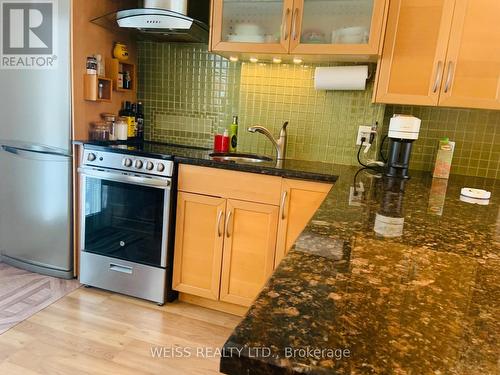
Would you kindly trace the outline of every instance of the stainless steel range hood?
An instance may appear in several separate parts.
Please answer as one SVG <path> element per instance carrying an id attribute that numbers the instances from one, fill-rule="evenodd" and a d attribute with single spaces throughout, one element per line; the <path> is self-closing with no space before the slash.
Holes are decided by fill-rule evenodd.
<path id="1" fill-rule="evenodd" d="M 176 9 L 142 8 L 120 10 L 92 20 L 93 22 L 109 29 L 127 31 L 136 35 L 137 39 L 151 39 L 156 41 L 173 42 L 204 43 L 208 43 L 209 28 L 207 23 L 209 18 L 209 0 L 197 0 L 188 2 L 186 14 L 180 13 Z"/>

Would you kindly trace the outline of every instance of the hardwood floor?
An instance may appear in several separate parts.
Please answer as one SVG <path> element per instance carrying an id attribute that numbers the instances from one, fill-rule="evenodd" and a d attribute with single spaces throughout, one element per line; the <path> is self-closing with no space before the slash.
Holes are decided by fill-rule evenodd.
<path id="1" fill-rule="evenodd" d="M 25 375 L 42 374 L 93 374 L 111 375 L 144 374 L 218 374 L 219 357 L 203 358 L 196 355 L 196 349 L 207 351 L 221 347 L 241 318 L 181 302 L 177 302 L 160 307 L 148 302 L 92 288 L 79 288 L 0 336 L 0 375 L 21 374 Z M 166 358 L 153 358 L 151 351 L 162 347 L 169 350 L 175 347 L 191 352 L 191 357 L 169 358 L 168 351 Z"/>
<path id="2" fill-rule="evenodd" d="M 1 334 L 30 316 L 48 306 L 57 300 L 80 286 L 78 280 L 65 280 L 33 273 L 10 266 L 4 263 L 0 262 L 0 334 Z"/>

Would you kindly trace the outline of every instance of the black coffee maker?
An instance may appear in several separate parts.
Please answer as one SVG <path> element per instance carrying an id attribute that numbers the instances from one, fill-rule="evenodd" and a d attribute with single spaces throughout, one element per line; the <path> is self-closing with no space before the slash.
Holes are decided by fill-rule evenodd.
<path id="1" fill-rule="evenodd" d="M 413 142 L 418 138 L 421 122 L 421 120 L 413 116 L 401 115 L 394 115 L 390 120 L 388 137 L 390 141 L 387 161 L 385 175 L 389 177 L 408 179 L 409 177 L 408 170 Z"/>

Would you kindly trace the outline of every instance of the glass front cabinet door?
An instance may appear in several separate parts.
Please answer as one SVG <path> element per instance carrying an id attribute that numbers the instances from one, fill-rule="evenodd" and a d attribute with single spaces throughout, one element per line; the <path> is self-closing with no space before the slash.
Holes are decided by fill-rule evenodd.
<path id="1" fill-rule="evenodd" d="M 292 20 L 290 46 L 290 52 L 296 54 L 374 55 L 378 54 L 385 9 L 385 0 L 295 0 Z"/>
<path id="2" fill-rule="evenodd" d="M 374 56 L 378 54 L 385 12 L 386 0 L 213 0 L 211 47 L 214 52 L 261 53 L 275 53 L 301 55 L 369 55 Z"/>
<path id="3" fill-rule="evenodd" d="M 216 52 L 267 53 L 288 54 L 291 21 L 293 4 L 293 0 L 213 0 L 212 29 L 212 50 Z"/>

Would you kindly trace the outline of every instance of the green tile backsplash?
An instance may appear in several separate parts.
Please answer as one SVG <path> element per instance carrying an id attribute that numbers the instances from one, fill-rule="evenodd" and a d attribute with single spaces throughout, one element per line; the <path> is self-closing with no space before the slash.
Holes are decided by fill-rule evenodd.
<path id="1" fill-rule="evenodd" d="M 452 163 L 452 173 L 466 175 L 500 179 L 500 111 L 486 110 L 407 106 L 395 105 L 386 105 L 384 127 L 383 131 L 387 132 L 390 117 L 395 113 L 401 113 L 414 115 L 422 120 L 422 124 L 418 140 L 414 143 L 411 161 L 412 169 L 433 170 L 438 140 L 444 137 L 456 142 L 455 150 Z"/>
<path id="2" fill-rule="evenodd" d="M 206 52 L 206 48 L 196 47 L 189 45 L 144 42 L 139 44 L 138 72 L 140 85 L 137 97 L 145 103 L 145 117 L 146 123 L 145 138 L 151 140 L 184 144 L 196 146 L 210 146 L 214 129 L 229 123 L 233 112 L 237 110 L 238 103 L 240 68 L 239 64 L 232 64 L 220 57 Z"/>
<path id="3" fill-rule="evenodd" d="M 242 150 L 274 155 L 273 145 L 263 135 L 249 133 L 244 130 L 249 126 L 257 124 L 267 127 L 277 136 L 284 121 L 289 121 L 288 132 L 289 136 L 287 154 L 289 158 L 347 164 L 355 164 L 357 149 L 355 143 L 358 125 L 382 122 L 384 113 L 384 106 L 371 104 L 371 90 L 337 92 L 315 91 L 313 84 L 314 66 L 242 63 L 241 72 L 239 110 L 241 121 L 240 144 Z"/>
<path id="4" fill-rule="evenodd" d="M 386 134 L 389 118 L 395 113 L 412 114 L 422 119 L 421 137 L 415 143 L 411 163 L 413 169 L 431 170 L 438 138 L 446 136 L 457 142 L 452 173 L 498 178 L 500 158 L 500 111 L 450 109 L 372 104 L 373 80 L 369 82 L 365 91 L 316 91 L 313 85 L 314 65 L 232 63 L 221 57 L 207 52 L 206 46 L 199 45 L 140 42 L 138 63 L 139 81 L 138 97 L 145 103 L 146 139 L 205 147 L 212 147 L 214 132 L 230 124 L 233 113 L 240 117 L 239 150 L 274 156 L 274 148 L 265 136 L 246 132 L 249 126 L 258 124 L 267 127 L 277 136 L 283 121 L 289 121 L 287 157 L 297 159 L 357 165 L 355 143 L 358 126 L 379 122 Z M 377 156 L 374 150 L 368 154 L 369 159 Z"/>

